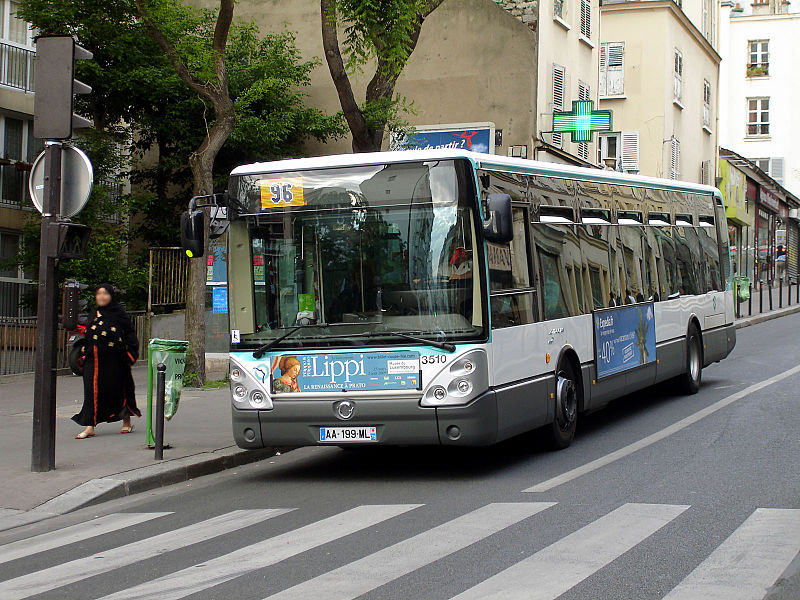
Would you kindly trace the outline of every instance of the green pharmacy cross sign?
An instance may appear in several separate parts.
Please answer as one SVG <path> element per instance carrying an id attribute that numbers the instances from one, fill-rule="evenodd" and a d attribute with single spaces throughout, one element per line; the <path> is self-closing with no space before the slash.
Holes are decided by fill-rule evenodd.
<path id="1" fill-rule="evenodd" d="M 572 101 L 572 111 L 553 111 L 553 133 L 571 133 L 571 142 L 591 142 L 594 132 L 608 131 L 612 129 L 612 113 L 608 110 L 593 110 L 593 101 L 589 100 L 582 101 Z"/>

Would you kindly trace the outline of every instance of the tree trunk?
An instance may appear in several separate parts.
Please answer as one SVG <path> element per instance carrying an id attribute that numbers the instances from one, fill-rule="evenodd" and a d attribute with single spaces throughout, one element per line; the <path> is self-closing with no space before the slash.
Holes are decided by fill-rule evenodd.
<path id="1" fill-rule="evenodd" d="M 205 358 L 205 344 L 206 322 L 205 308 L 207 260 L 196 259 L 190 261 L 190 268 L 186 302 L 185 325 L 185 336 L 189 344 L 188 369 L 196 375 L 196 385 L 202 385 L 206 381 Z M 230 100 L 221 100 L 215 104 L 216 121 L 196 152 L 191 155 L 189 161 L 193 177 L 193 196 L 213 195 L 213 165 L 217 154 L 235 126 L 235 118 L 233 104 Z"/>

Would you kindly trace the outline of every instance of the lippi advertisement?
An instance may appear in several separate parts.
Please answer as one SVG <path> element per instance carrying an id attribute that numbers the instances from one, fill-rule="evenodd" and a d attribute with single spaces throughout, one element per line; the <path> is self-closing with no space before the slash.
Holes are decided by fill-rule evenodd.
<path id="1" fill-rule="evenodd" d="M 373 352 L 314 354 L 304 355 L 298 354 L 277 356 L 272 359 L 269 371 L 271 383 L 270 389 L 273 394 L 305 392 L 355 391 L 421 389 L 420 356 L 418 352 L 408 351 L 395 351 L 393 352 Z"/>
<path id="2" fill-rule="evenodd" d="M 640 303 L 593 313 L 595 345 L 595 357 L 598 379 L 655 361 L 656 357 L 654 303 Z"/>

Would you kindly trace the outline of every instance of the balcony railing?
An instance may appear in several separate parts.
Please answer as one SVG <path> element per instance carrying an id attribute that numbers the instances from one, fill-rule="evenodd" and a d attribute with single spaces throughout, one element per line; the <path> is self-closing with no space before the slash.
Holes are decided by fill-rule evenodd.
<path id="1" fill-rule="evenodd" d="M 33 70 L 35 51 L 31 49 L 26 48 L 6 42 L 0 41 L 0 84 L 27 92 L 33 92 L 34 77 Z"/>

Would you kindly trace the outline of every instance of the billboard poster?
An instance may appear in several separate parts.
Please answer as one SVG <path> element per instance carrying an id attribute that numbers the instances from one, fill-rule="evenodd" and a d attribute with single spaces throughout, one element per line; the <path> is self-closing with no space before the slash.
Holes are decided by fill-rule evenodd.
<path id="1" fill-rule="evenodd" d="M 593 313 L 595 348 L 595 357 L 598 379 L 656 361 L 655 321 L 653 303 L 638 303 L 638 304 L 619 307 Z"/>
<path id="2" fill-rule="evenodd" d="M 271 380 L 270 390 L 273 394 L 307 392 L 355 391 L 421 389 L 421 377 L 419 352 L 409 351 L 395 351 L 393 352 L 371 352 L 276 356 L 272 359 L 270 367 L 265 369 L 266 365 L 260 365 L 255 370 L 255 375 L 265 382 L 267 371 Z"/>
<path id="3" fill-rule="evenodd" d="M 486 123 L 472 125 L 468 124 L 447 126 L 422 126 L 418 127 L 397 143 L 395 149 L 401 150 L 440 149 L 459 149 L 484 153 L 494 153 L 494 126 Z"/>
<path id="4" fill-rule="evenodd" d="M 212 290 L 212 314 L 228 314 L 228 293 L 227 286 L 215 286 Z"/>

